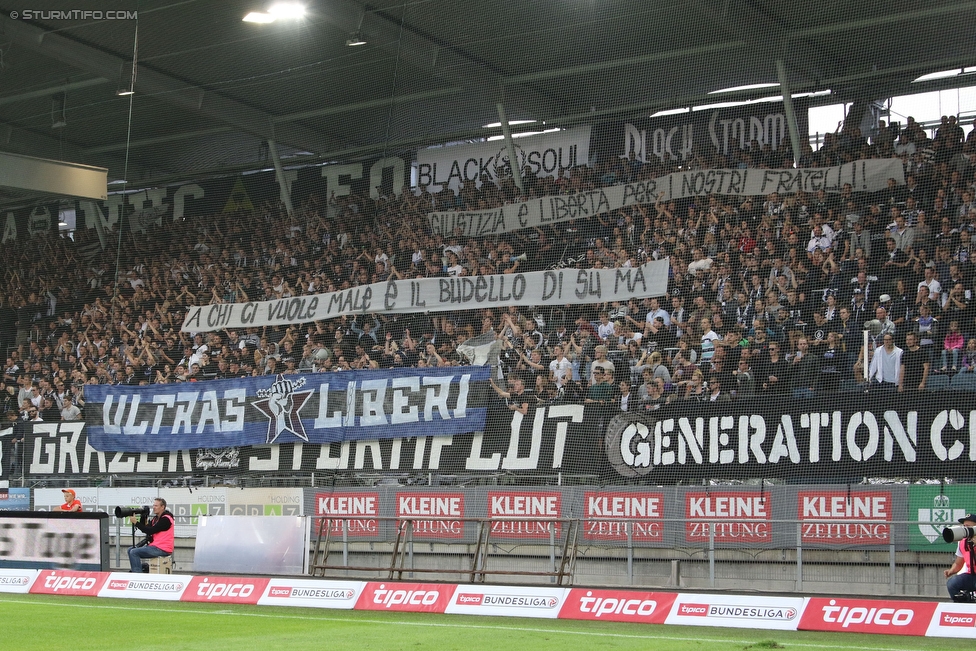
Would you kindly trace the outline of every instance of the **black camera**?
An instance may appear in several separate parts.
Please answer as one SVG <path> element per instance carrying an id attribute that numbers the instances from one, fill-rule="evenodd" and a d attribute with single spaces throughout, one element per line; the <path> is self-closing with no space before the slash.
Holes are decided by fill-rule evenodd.
<path id="1" fill-rule="evenodd" d="M 950 543 L 966 539 L 972 539 L 976 534 L 976 527 L 969 527 L 961 525 L 956 525 L 943 528 L 942 536 L 945 542 Z"/>
<path id="2" fill-rule="evenodd" d="M 149 506 L 135 507 L 124 507 L 116 506 L 114 510 L 114 514 L 116 518 L 121 518 L 141 515 L 143 520 L 149 517 L 151 510 Z"/>

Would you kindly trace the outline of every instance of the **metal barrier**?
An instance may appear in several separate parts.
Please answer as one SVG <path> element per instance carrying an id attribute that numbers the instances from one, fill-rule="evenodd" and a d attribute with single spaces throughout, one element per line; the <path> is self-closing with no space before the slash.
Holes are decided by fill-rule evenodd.
<path id="1" fill-rule="evenodd" d="M 534 518 L 396 518 L 345 516 L 314 517 L 310 570 L 313 576 L 350 576 L 363 575 L 394 580 L 413 578 L 415 574 L 427 574 L 432 579 L 463 580 L 472 583 L 485 583 L 489 576 L 515 576 L 530 579 L 543 577 L 558 585 L 570 584 L 578 552 L 580 520 L 561 518 L 552 519 Z M 548 557 L 548 563 L 539 565 L 537 569 L 519 569 L 520 565 L 513 556 L 498 552 L 498 540 L 512 535 L 515 528 L 519 529 L 516 535 L 542 535 L 549 538 L 541 557 Z M 476 528 L 476 538 L 473 544 L 430 543 L 422 561 L 419 556 L 415 534 L 419 531 L 437 536 L 463 536 L 465 529 Z M 376 549 L 377 543 L 370 540 L 368 553 L 360 549 L 364 543 L 351 542 L 350 537 L 363 538 L 362 533 L 379 533 L 384 525 L 394 530 L 393 540 L 385 545 L 389 549 Z M 341 536 L 341 564 L 329 563 L 335 533 Z M 350 554 L 362 557 L 374 557 L 376 563 L 364 565 L 350 564 Z M 453 559 L 454 567 L 442 565 L 445 559 Z M 529 558 L 537 558 L 540 550 L 533 550 Z M 504 559 L 500 564 L 492 559 Z M 381 560 L 388 554 L 389 561 Z"/>
<path id="2" fill-rule="evenodd" d="M 399 518 L 334 516 L 314 518 L 311 573 L 316 576 L 401 580 L 422 577 L 426 580 L 493 582 L 498 577 L 528 583 L 633 586 L 653 589 L 726 590 L 941 597 L 945 582 L 942 571 L 952 563 L 952 551 L 928 552 L 912 551 L 897 525 L 918 525 L 917 521 L 871 520 L 702 520 L 656 519 L 651 521 L 617 518 L 584 519 L 498 518 Z"/>

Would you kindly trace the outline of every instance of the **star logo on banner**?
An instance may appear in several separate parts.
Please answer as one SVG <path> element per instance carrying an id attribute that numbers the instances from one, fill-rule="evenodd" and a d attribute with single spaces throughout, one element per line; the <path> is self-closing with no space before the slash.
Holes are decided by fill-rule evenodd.
<path id="1" fill-rule="evenodd" d="M 284 379 L 282 375 L 278 374 L 270 388 L 258 390 L 257 394 L 260 399 L 253 402 L 253 406 L 264 415 L 269 418 L 269 424 L 267 436 L 267 444 L 274 443 L 283 433 L 289 433 L 306 442 L 309 440 L 299 413 L 312 394 L 312 390 L 299 392 L 295 390 L 305 387 L 305 378 L 294 380 Z"/>

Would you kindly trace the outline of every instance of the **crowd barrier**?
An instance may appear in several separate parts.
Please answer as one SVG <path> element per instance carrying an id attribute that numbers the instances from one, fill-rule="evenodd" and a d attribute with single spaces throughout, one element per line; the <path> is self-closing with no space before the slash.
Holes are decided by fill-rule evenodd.
<path id="1" fill-rule="evenodd" d="M 0 569 L 0 593 L 12 593 L 240 604 L 354 610 L 439 613 L 743 628 L 762 630 L 800 630 L 921 636 L 971 638 L 976 627 L 976 604 L 827 597 L 785 597 L 758 595 L 726 595 L 674 592 L 645 592 L 632 590 L 368 581 L 349 581 L 235 576 L 189 575 L 152 576 L 113 572 Z"/>

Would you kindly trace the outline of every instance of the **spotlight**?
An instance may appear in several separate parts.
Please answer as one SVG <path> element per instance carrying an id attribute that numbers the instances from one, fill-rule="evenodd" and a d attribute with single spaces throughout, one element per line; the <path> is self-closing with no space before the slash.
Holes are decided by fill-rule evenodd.
<path id="1" fill-rule="evenodd" d="M 297 2 L 281 2 L 273 5 L 269 8 L 268 13 L 278 19 L 289 19 L 296 20 L 304 17 L 305 13 L 305 7 Z"/>
<path id="2" fill-rule="evenodd" d="M 274 22 L 277 18 L 269 13 L 255 12 L 250 12 L 241 20 L 245 22 L 265 24 Z"/>
<path id="3" fill-rule="evenodd" d="M 280 2 L 273 5 L 265 12 L 249 12 L 242 20 L 246 22 L 264 24 L 272 23 L 279 19 L 284 20 L 298 20 L 304 17 L 306 12 L 304 5 L 296 2 Z"/>

